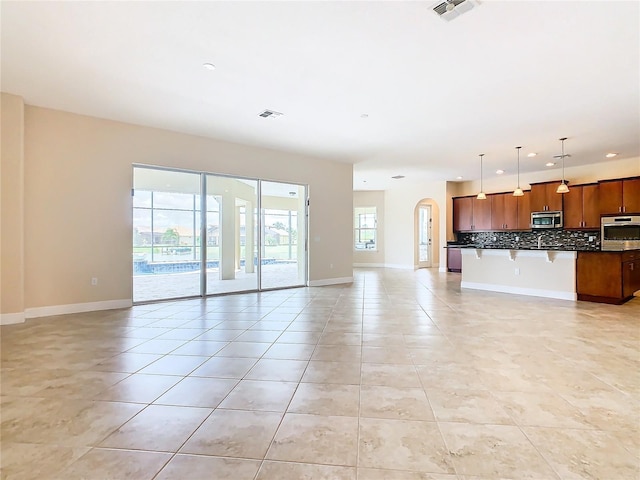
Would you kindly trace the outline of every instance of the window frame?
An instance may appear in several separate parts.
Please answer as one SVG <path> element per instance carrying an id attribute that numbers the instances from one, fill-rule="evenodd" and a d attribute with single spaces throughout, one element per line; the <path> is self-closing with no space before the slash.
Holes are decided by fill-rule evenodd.
<path id="1" fill-rule="evenodd" d="M 354 224 L 353 225 L 354 236 L 353 241 L 353 248 L 355 252 L 378 252 L 378 229 L 377 224 L 378 218 L 377 211 L 377 207 L 373 206 L 355 206 L 353 212 L 354 212 L 353 217 Z M 362 241 L 364 232 L 369 232 L 373 234 L 371 235 L 364 234 L 365 241 Z M 369 227 L 368 223 L 372 220 L 374 225 Z M 365 224 L 362 220 L 362 217 L 365 217 Z M 373 246 L 370 248 L 367 246 L 371 243 Z M 370 215 L 373 219 L 367 219 Z"/>

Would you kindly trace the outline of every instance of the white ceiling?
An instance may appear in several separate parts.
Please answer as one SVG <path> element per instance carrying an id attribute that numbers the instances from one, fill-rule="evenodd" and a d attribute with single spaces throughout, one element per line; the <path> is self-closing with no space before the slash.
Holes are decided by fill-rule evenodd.
<path id="1" fill-rule="evenodd" d="M 430 10 L 434 2 L 411 1 L 221 2 L 15 2 L 1 1 L 2 91 L 21 95 L 30 104 L 354 163 L 354 189 L 382 189 L 396 184 L 390 177 L 401 173 L 409 181 L 454 180 L 460 175 L 469 180 L 479 178 L 478 153 L 485 153 L 485 176 L 502 167 L 510 174 L 515 168 L 515 145 L 523 145 L 521 172 L 540 170 L 560 149 L 559 137 L 566 136 L 567 166 L 605 161 L 605 152 L 619 152 L 619 158 L 640 157 L 640 3 L 636 1 L 488 1 L 447 23 Z M 264 108 L 285 113 L 275 120 L 257 117 Z M 213 72 L 201 67 L 205 61 L 217 65 Z M 531 151 L 539 152 L 532 160 L 524 155 Z"/>

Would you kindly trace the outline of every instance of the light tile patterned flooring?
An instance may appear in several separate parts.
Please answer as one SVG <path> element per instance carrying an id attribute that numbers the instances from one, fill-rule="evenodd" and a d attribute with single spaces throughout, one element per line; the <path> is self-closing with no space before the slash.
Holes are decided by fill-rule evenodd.
<path id="1" fill-rule="evenodd" d="M 459 276 L 431 271 L 371 270 L 355 270 L 355 284 L 152 304 L 127 309 L 30 320 L 21 325 L 2 327 L 2 479 L 130 479 L 337 480 L 624 479 L 640 479 L 640 298 L 620 307 L 459 290 Z"/>

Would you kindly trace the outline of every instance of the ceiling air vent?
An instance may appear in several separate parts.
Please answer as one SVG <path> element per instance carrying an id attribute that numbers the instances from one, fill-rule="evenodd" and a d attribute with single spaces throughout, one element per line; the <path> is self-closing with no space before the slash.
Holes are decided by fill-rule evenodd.
<path id="1" fill-rule="evenodd" d="M 271 110 L 263 110 L 259 115 L 260 117 L 265 118 L 275 118 L 279 117 L 283 115 L 283 113 L 278 112 Z"/>
<path id="2" fill-rule="evenodd" d="M 432 6 L 432 10 L 441 18 L 444 20 L 449 21 L 472 9 L 480 3 L 476 0 L 445 0 L 447 1 L 442 1 Z"/>

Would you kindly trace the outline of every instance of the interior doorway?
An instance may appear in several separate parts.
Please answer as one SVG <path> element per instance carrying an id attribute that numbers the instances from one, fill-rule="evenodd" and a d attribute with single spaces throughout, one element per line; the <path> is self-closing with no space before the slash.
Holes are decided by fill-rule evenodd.
<path id="1" fill-rule="evenodd" d="M 417 205 L 416 212 L 416 259 L 415 263 L 418 268 L 429 268 L 433 266 L 433 223 L 432 208 L 431 204 L 422 202 Z"/>

